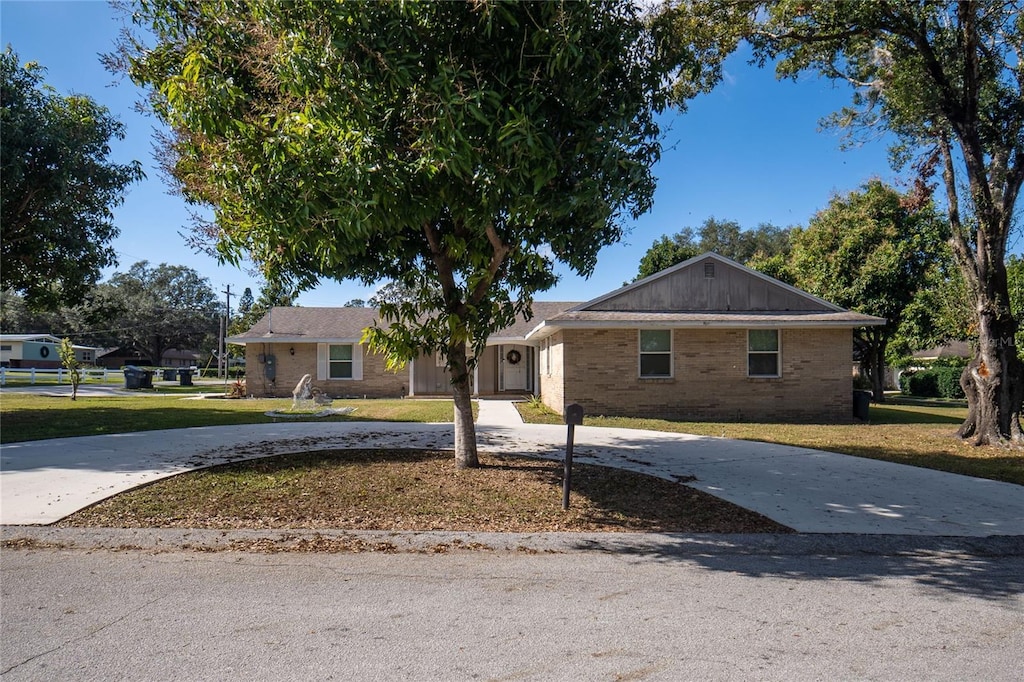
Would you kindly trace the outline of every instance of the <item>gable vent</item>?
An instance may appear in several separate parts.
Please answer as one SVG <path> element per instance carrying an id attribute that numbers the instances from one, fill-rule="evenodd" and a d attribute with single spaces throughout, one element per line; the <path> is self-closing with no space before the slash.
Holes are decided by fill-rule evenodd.
<path id="1" fill-rule="evenodd" d="M 704 274 L 705 278 L 715 278 L 715 265 L 714 261 L 706 261 L 704 264 Z"/>

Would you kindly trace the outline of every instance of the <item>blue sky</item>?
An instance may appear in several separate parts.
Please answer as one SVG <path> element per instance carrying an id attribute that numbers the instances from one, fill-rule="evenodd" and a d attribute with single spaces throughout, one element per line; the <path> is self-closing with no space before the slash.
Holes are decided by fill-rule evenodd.
<path id="1" fill-rule="evenodd" d="M 824 80 L 777 81 L 771 71 L 748 66 L 740 54 L 728 61 L 725 80 L 714 92 L 692 101 L 687 113 L 666 118 L 663 158 L 654 170 L 660 182 L 652 211 L 635 221 L 623 242 L 602 250 L 595 272 L 588 281 L 563 270 L 559 285 L 537 297 L 542 300 L 589 300 L 632 279 L 646 250 L 659 236 L 698 226 L 709 217 L 736 221 L 745 229 L 767 222 L 778 226 L 806 225 L 810 217 L 826 206 L 832 196 L 852 191 L 874 176 L 895 184 L 900 180 L 888 165 L 885 144 L 878 140 L 851 151 L 841 151 L 837 133 L 819 130 L 819 120 L 849 102 L 849 90 Z M 89 95 L 115 113 L 126 126 L 127 139 L 112 146 L 112 158 L 122 163 L 136 158 L 144 163 L 148 179 L 131 187 L 124 204 L 115 210 L 115 222 L 122 232 L 114 244 L 123 271 L 139 260 L 189 266 L 208 278 L 214 291 L 222 292 L 228 284 L 234 294 L 250 285 L 258 295 L 258 282 L 246 272 L 190 250 L 179 233 L 187 231 L 189 213 L 182 198 L 169 195 L 152 159 L 152 132 L 156 122 L 132 110 L 141 93 L 127 80 L 118 81 L 99 64 L 98 54 L 111 51 L 121 21 L 105 1 L 57 2 L 0 1 L 0 39 L 26 61 L 37 61 L 48 70 L 44 80 L 62 94 L 73 92 Z M 298 298 L 303 306 L 340 305 L 354 298 L 369 298 L 374 290 L 354 282 L 326 283 Z"/>

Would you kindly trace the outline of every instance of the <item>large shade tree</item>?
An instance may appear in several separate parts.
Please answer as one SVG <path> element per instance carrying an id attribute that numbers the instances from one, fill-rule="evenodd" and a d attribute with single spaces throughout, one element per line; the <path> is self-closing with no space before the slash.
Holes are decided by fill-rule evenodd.
<path id="1" fill-rule="evenodd" d="M 116 272 L 106 281 L 95 288 L 91 297 L 93 305 L 102 306 L 106 311 L 109 328 L 106 334 L 128 349 L 150 358 L 152 363 L 160 363 L 163 352 L 171 348 L 196 349 L 208 337 L 217 333 L 221 306 L 208 280 L 192 269 L 184 266 L 163 264 L 153 267 L 146 260 L 136 263 L 125 272 Z"/>
<path id="2" fill-rule="evenodd" d="M 119 233 L 113 222 L 112 209 L 122 202 L 125 189 L 144 175 L 138 162 L 122 164 L 110 160 L 110 142 L 124 138 L 124 126 L 105 108 L 83 94 L 59 95 L 43 83 L 45 70 L 36 63 L 20 64 L 16 53 L 8 47 L 0 56 L 0 216 L 2 266 L 0 270 L 0 288 L 21 293 L 30 307 L 42 310 L 76 302 L 99 277 L 102 269 L 117 262 L 110 243 Z"/>
<path id="3" fill-rule="evenodd" d="M 797 285 L 804 290 L 847 308 L 886 319 L 886 325 L 856 329 L 855 336 L 872 384 L 874 401 L 884 402 L 884 374 L 888 346 L 902 325 L 905 311 L 925 284 L 933 264 L 940 258 L 946 234 L 944 221 L 931 204 L 918 206 L 881 181 L 871 180 L 860 190 L 833 199 L 828 206 L 813 217 L 807 228 L 793 233 L 793 248 L 788 265 Z"/>
<path id="4" fill-rule="evenodd" d="M 727 53 L 742 37 L 751 40 L 761 60 L 777 59 L 777 72 L 781 77 L 810 72 L 853 85 L 853 103 L 830 120 L 857 135 L 890 132 L 900 141 L 893 150 L 900 162 L 914 161 L 922 201 L 931 190 L 930 180 L 938 173 L 950 229 L 950 245 L 970 297 L 978 335 L 977 352 L 961 378 L 970 408 L 959 434 L 978 444 L 1024 440 L 1020 419 L 1024 385 L 1024 369 L 1013 340 L 1019 325 L 1009 304 L 1005 259 L 1024 175 L 1024 77 L 1021 64 L 1024 51 L 1024 7 L 1019 0 L 816 2 L 805 0 L 730 2 L 691 0 L 669 5 L 685 42 L 691 25 L 702 21 L 704 41 L 719 44 L 718 54 Z"/>
<path id="5" fill-rule="evenodd" d="M 446 358 L 455 398 L 455 457 L 461 467 L 478 464 L 470 398 L 471 368 L 490 333 L 529 313 L 533 294 L 554 284 L 556 260 L 584 276 L 592 271 L 599 249 L 620 239 L 628 219 L 649 209 L 655 185 L 650 169 L 661 153 L 655 114 L 668 104 L 670 75 L 693 80 L 683 95 L 700 88 L 700 65 L 663 49 L 659 23 L 649 21 L 637 4 L 616 2 L 207 2 L 191 0 L 154 0 L 140 4 L 132 17 L 157 39 L 152 47 L 128 44 L 129 71 L 134 81 L 151 89 L 153 109 L 173 130 L 176 157 L 171 170 L 188 199 L 213 206 L 221 253 L 230 260 L 247 254 L 271 276 L 308 288 L 322 278 L 394 281 L 417 296 L 380 306 L 386 324 L 368 331 L 367 340 L 397 364 L 434 351 Z"/>

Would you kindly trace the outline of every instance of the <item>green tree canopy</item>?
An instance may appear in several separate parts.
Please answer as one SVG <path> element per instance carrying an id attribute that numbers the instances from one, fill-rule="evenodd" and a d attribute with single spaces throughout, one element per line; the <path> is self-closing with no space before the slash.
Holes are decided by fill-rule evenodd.
<path id="1" fill-rule="evenodd" d="M 115 272 L 109 279 L 90 288 L 75 305 L 66 305 L 50 311 L 33 311 L 26 306 L 21 295 L 11 291 L 3 292 L 0 298 L 0 330 L 6 333 L 46 333 L 74 338 L 77 343 L 99 346 L 126 348 L 159 363 L 164 350 L 169 348 L 209 350 L 203 343 L 207 336 L 217 337 L 221 305 L 208 281 L 191 268 L 164 264 L 154 267 L 142 260 L 125 272 Z"/>
<path id="2" fill-rule="evenodd" d="M 1024 78 L 1020 75 L 1024 48 L 1024 8 L 1019 0 L 976 0 L 972 2 L 739 2 L 715 9 L 702 2 L 680 4 L 675 9 L 687 15 L 705 10 L 717 13 L 704 19 L 721 27 L 720 39 L 732 45 L 739 34 L 750 37 L 761 59 L 778 58 L 777 71 L 783 77 L 808 71 L 851 84 L 855 90 L 852 105 L 835 114 L 830 121 L 856 135 L 889 131 L 899 138 L 893 156 L 899 162 L 915 161 L 917 200 L 926 201 L 933 189 L 930 180 L 940 174 L 951 249 L 970 297 L 978 335 L 977 354 L 965 371 L 961 382 L 968 399 L 969 413 L 959 433 L 979 444 L 1024 440 L 1020 419 L 1024 390 L 1024 369 L 1013 341 L 1019 326 L 1009 304 L 1006 262 L 1007 240 L 1018 214 L 1016 207 L 1024 177 Z"/>
<path id="3" fill-rule="evenodd" d="M 626 220 L 649 209 L 655 185 L 650 169 L 661 153 L 655 114 L 668 105 L 670 76 L 691 78 L 701 65 L 662 40 L 664 27 L 631 3 L 609 2 L 268 2 L 236 3 L 153 0 L 132 16 L 157 38 L 154 47 L 129 46 L 130 72 L 136 83 L 152 88 L 154 110 L 176 132 L 175 176 L 188 199 L 213 206 L 223 256 L 231 260 L 248 255 L 270 275 L 309 288 L 321 278 L 395 281 L 417 294 L 414 300 L 381 306 L 388 326 L 370 330 L 367 340 L 399 364 L 427 351 L 446 356 L 456 403 L 456 458 L 463 467 L 477 464 L 470 400 L 471 348 L 480 352 L 490 333 L 529 313 L 533 294 L 555 283 L 554 260 L 585 276 L 593 270 L 599 249 L 621 238 Z"/>
<path id="4" fill-rule="evenodd" d="M 197 349 L 208 335 L 215 335 L 218 331 L 221 306 L 207 279 L 188 267 L 162 264 L 153 268 L 146 260 L 134 264 L 127 272 L 116 272 L 104 283 L 98 285 L 92 298 L 95 305 L 103 305 L 107 311 L 110 331 L 119 344 L 150 357 L 152 362 L 159 363 L 163 352 L 169 348 Z"/>
<path id="5" fill-rule="evenodd" d="M 102 269 L 117 262 L 109 243 L 119 233 L 112 221 L 111 209 L 121 203 L 127 186 L 143 177 L 140 163 L 122 164 L 110 162 L 110 141 L 124 138 L 124 127 L 104 108 L 85 95 L 60 96 L 42 82 L 45 70 L 33 62 L 22 66 L 9 46 L 0 57 L 0 222 L 2 228 L 0 288 L 21 292 L 30 308 L 49 309 L 76 301 L 99 277 Z"/>
<path id="6" fill-rule="evenodd" d="M 789 269 L 800 288 L 846 308 L 887 319 L 887 325 L 860 329 L 855 334 L 865 354 L 876 401 L 884 401 L 884 375 L 887 345 L 900 328 L 905 311 L 925 283 L 927 274 L 942 252 L 947 230 L 942 218 L 931 205 L 911 206 L 906 197 L 877 180 L 871 180 L 861 190 L 833 199 L 827 207 L 812 218 L 807 229 L 795 231 Z"/>
<path id="7" fill-rule="evenodd" d="M 645 277 L 706 252 L 713 252 L 742 264 L 766 262 L 779 257 L 785 258 L 790 250 L 790 230 L 763 223 L 753 229 L 743 230 L 736 221 L 724 221 L 709 217 L 696 231 L 691 227 L 686 227 L 670 237 L 664 235 L 654 242 L 642 258 L 636 280 Z"/>

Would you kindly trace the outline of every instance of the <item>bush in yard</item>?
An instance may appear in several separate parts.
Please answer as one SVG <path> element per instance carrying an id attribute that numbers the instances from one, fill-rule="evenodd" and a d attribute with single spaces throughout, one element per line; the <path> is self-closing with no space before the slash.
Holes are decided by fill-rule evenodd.
<path id="1" fill-rule="evenodd" d="M 914 396 L 923 397 L 938 397 L 938 388 L 936 376 L 933 370 L 924 370 L 909 376 L 908 381 L 909 393 Z"/>
<path id="2" fill-rule="evenodd" d="M 921 397 L 936 397 L 960 399 L 964 398 L 964 394 L 959 382 L 962 370 L 954 367 L 934 367 L 926 370 L 905 374 L 900 378 L 901 391 L 905 394 Z"/>
<path id="3" fill-rule="evenodd" d="M 937 383 L 939 396 L 945 398 L 963 399 L 965 395 L 960 384 L 960 380 L 962 373 L 962 368 L 952 367 L 936 367 L 929 371 L 935 372 Z"/>

